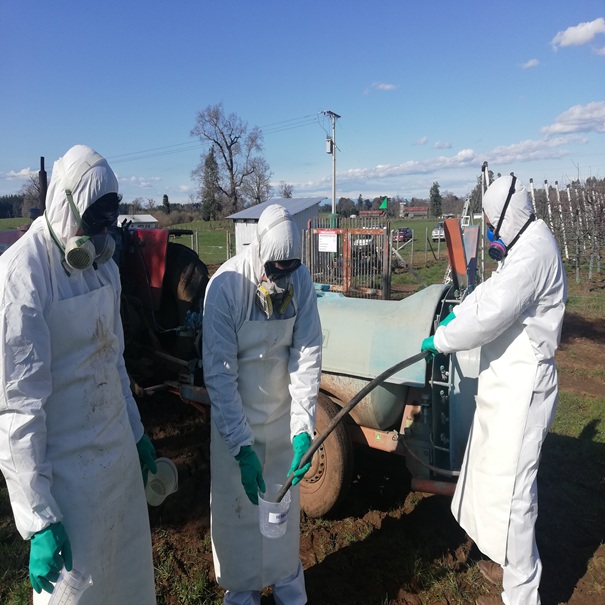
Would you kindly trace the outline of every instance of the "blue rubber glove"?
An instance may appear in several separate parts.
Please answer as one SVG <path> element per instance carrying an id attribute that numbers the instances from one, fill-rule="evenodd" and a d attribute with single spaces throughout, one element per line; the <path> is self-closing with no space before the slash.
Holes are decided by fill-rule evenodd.
<path id="1" fill-rule="evenodd" d="M 456 315 L 452 312 L 451 312 L 440 322 L 439 326 L 447 326 L 451 321 L 455 319 Z"/>
<path id="2" fill-rule="evenodd" d="M 258 505 L 258 491 L 265 492 L 266 488 L 262 473 L 262 467 L 257 455 L 250 445 L 240 447 L 240 451 L 235 457 L 239 464 L 241 476 L 241 481 L 248 498 L 253 504 Z"/>
<path id="3" fill-rule="evenodd" d="M 431 337 L 425 338 L 422 342 L 421 347 L 421 351 L 424 352 L 428 351 L 430 353 L 427 357 L 427 361 L 433 358 L 439 351 L 435 348 L 434 341 L 434 336 L 429 336 Z"/>
<path id="4" fill-rule="evenodd" d="M 62 523 L 57 522 L 34 534 L 31 539 L 29 567 L 29 573 L 30 581 L 34 590 L 39 594 L 43 590 L 52 594 L 54 587 L 51 582 L 56 582 L 64 565 L 68 572 L 72 570 L 72 554 L 69 540 Z"/>
<path id="5" fill-rule="evenodd" d="M 295 436 L 292 441 L 293 452 L 294 452 L 292 463 L 288 475 L 294 474 L 294 478 L 291 485 L 293 486 L 300 482 L 311 466 L 311 461 L 307 462 L 301 469 L 298 468 L 303 457 L 311 445 L 312 441 L 310 435 L 305 432 Z"/>
<path id="6" fill-rule="evenodd" d="M 157 472 L 157 466 L 155 461 L 157 456 L 155 449 L 149 437 L 144 434 L 136 445 L 142 472 L 144 484 L 146 487 L 148 472 L 155 473 Z"/>

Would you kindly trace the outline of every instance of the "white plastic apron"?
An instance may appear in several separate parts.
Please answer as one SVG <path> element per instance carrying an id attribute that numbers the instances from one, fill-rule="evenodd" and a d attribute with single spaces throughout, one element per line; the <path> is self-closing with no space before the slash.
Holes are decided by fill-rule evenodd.
<path id="1" fill-rule="evenodd" d="M 85 294 L 53 303 L 46 317 L 50 333 L 52 352 L 51 368 L 53 387 L 45 406 L 47 417 L 47 456 L 52 465 L 53 478 L 52 493 L 64 515 L 63 522 L 72 547 L 74 569 L 91 574 L 93 585 L 81 596 L 80 605 L 136 604 L 149 605 L 156 603 L 153 574 L 150 531 L 140 465 L 116 366 L 119 352 L 118 340 L 114 332 L 115 294 L 109 285 Z M 34 592 L 34 605 L 45 605 L 51 596 L 44 591 L 39 595 Z"/>
<path id="2" fill-rule="evenodd" d="M 452 503 L 452 512 L 459 523 L 484 554 L 501 565 L 505 565 L 510 512 L 520 451 L 537 373 L 538 363 L 526 332 L 520 322 L 518 322 L 489 344 L 482 347 L 476 410 L 461 470 Z"/>
<path id="3" fill-rule="evenodd" d="M 250 502 L 243 489 L 239 464 L 232 456 L 212 421 L 211 444 L 211 529 L 215 571 L 218 583 L 223 587 L 234 592 L 258 590 L 274 584 L 296 572 L 299 562 L 299 531 L 300 513 L 299 486 L 291 488 L 292 500 L 289 511 L 285 536 L 277 539 L 269 539 L 262 536 L 259 528 L 258 507 Z M 248 422 L 254 434 L 255 442 L 253 447 L 261 462 L 265 483 L 285 483 L 293 455 L 290 437 L 290 409 L 288 361 L 295 319 L 250 321 L 250 310 L 247 318 L 238 333 L 238 388 Z"/>

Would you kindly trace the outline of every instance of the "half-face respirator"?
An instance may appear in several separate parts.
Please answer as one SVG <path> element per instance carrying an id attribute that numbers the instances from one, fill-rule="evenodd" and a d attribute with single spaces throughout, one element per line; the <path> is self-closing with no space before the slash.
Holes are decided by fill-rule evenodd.
<path id="1" fill-rule="evenodd" d="M 115 223 L 118 215 L 120 196 L 116 193 L 108 193 L 97 200 L 88 208 L 81 217 L 74 202 L 71 190 L 66 189 L 65 194 L 69 205 L 83 234 L 70 237 L 63 248 L 56 236 L 47 217 L 47 223 L 54 240 L 64 252 L 64 262 L 69 269 L 84 270 L 90 267 L 95 263 L 103 264 L 109 261 L 113 256 L 116 245 L 114 237 L 106 230 Z"/>
<path id="2" fill-rule="evenodd" d="M 84 270 L 93 265 L 93 263 L 103 264 L 109 261 L 112 257 L 115 251 L 116 244 L 112 235 L 108 233 L 102 233 L 89 236 L 87 235 L 75 236 L 68 240 L 65 247 L 65 262 L 73 269 Z"/>
<path id="3" fill-rule="evenodd" d="M 498 221 L 496 229 L 490 224 L 488 224 L 487 236 L 490 243 L 488 251 L 489 256 L 494 260 L 499 262 L 507 255 L 510 250 L 530 224 L 535 220 L 535 215 L 532 213 L 524 225 L 508 246 L 500 239 L 499 235 L 505 214 L 515 190 L 515 186 L 517 180 L 516 176 L 512 175 L 512 179 L 508 194 Z"/>
<path id="4" fill-rule="evenodd" d="M 69 238 L 65 247 L 65 261 L 72 268 L 82 270 L 90 267 L 93 263 L 104 264 L 112 258 L 115 250 L 115 240 L 106 230 L 117 221 L 120 197 L 117 193 L 108 193 L 100 198 L 87 208 L 79 221 L 80 227 L 85 234 Z M 76 218 L 80 218 L 70 190 L 66 190 L 66 195 L 71 208 Z"/>
<path id="5" fill-rule="evenodd" d="M 290 274 L 298 268 L 301 264 L 300 259 L 295 259 L 286 261 L 268 262 L 265 265 L 265 274 L 256 291 L 256 302 L 257 306 L 265 315 L 268 319 L 276 312 L 281 315 L 284 314 L 293 298 L 294 292 L 293 286 L 289 279 Z"/>

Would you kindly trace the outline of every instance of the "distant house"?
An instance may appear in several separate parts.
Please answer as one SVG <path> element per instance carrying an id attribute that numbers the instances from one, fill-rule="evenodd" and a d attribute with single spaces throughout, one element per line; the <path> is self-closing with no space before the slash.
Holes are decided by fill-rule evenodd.
<path id="1" fill-rule="evenodd" d="M 427 206 L 414 207 L 401 205 L 400 210 L 400 218 L 428 218 L 429 211 L 429 207 Z"/>
<path id="2" fill-rule="evenodd" d="M 118 225 L 122 226 L 124 222 L 131 223 L 131 227 L 135 229 L 155 229 L 158 225 L 158 220 L 154 216 L 147 214 L 127 214 L 118 216 Z"/>
<path id="3" fill-rule="evenodd" d="M 307 228 L 309 220 L 317 217 L 319 212 L 319 204 L 327 198 L 282 198 L 272 199 L 264 203 L 252 206 L 226 217 L 234 221 L 235 229 L 235 246 L 236 254 L 240 252 L 256 238 L 258 220 L 264 209 L 270 205 L 277 204 L 281 205 L 288 209 L 294 220 L 301 235 Z"/>

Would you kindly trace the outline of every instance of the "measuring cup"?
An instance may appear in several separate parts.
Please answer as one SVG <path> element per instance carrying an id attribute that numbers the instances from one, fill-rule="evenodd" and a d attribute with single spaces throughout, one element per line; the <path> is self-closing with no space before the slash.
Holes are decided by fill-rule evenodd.
<path id="1" fill-rule="evenodd" d="M 178 472 L 176 466 L 169 458 L 156 458 L 157 471 L 155 474 L 150 472 L 147 479 L 147 484 L 145 490 L 147 502 L 152 506 L 160 506 L 168 495 L 178 490 Z"/>
<path id="2" fill-rule="evenodd" d="M 259 518 L 259 522 L 260 530 L 263 536 L 274 539 L 284 535 L 287 527 L 287 518 L 291 500 L 290 491 L 286 492 L 283 498 L 279 503 L 275 501 L 282 486 L 281 484 L 271 484 L 266 486 L 266 493 L 259 492 L 258 496 Z"/>
<path id="3" fill-rule="evenodd" d="M 56 583 L 48 604 L 51 605 L 77 605 L 84 591 L 93 584 L 90 574 L 81 573 L 74 569 L 70 573 L 63 568 Z"/>

